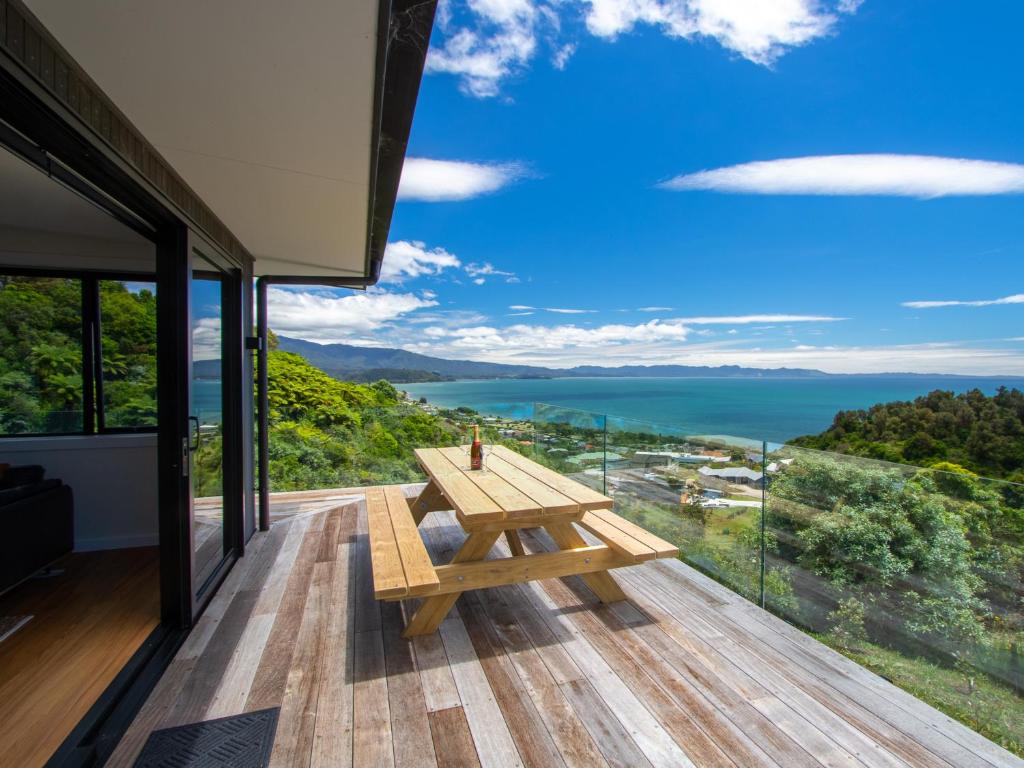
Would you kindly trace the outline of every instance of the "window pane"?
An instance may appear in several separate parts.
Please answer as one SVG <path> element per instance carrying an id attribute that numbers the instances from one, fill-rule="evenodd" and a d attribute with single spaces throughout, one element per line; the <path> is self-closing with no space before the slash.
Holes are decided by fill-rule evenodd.
<path id="1" fill-rule="evenodd" d="M 104 424 L 106 429 L 155 427 L 157 423 L 156 399 L 156 288 L 153 282 L 101 280 L 99 284 L 101 329 Z"/>
<path id="2" fill-rule="evenodd" d="M 61 278 L 18 277 L 0 274 L 0 434 L 65 433 L 83 431 L 82 343 L 81 338 L 81 280 Z"/>

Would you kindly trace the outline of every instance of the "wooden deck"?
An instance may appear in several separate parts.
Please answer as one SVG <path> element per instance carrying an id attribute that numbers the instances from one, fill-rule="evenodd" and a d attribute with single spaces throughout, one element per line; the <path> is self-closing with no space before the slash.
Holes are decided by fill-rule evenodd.
<path id="1" fill-rule="evenodd" d="M 257 535 L 143 708 L 108 765 L 129 767 L 152 729 L 280 705 L 273 766 L 690 766 L 1022 766 L 1023 761 L 676 561 L 656 561 L 614 572 L 631 600 L 602 606 L 578 577 L 465 593 L 437 634 L 402 641 L 402 604 L 373 601 L 364 505 L 346 492 L 279 496 L 271 532 Z M 423 526 L 434 562 L 446 561 L 465 536 L 450 513 L 433 513 Z M 522 537 L 528 550 L 553 548 L 538 534 Z"/>

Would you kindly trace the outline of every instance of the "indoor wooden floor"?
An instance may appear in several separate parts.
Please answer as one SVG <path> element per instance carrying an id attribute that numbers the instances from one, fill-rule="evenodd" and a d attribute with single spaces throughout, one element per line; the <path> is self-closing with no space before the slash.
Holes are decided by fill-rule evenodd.
<path id="1" fill-rule="evenodd" d="M 631 601 L 610 606 L 600 605 L 578 577 L 466 593 L 436 635 L 403 641 L 401 604 L 373 601 L 365 517 L 359 502 L 322 509 L 325 494 L 289 498 L 268 533 L 258 535 L 174 660 L 108 764 L 129 767 L 152 729 L 271 707 L 282 707 L 271 764 L 282 766 L 562 766 L 944 766 L 1024 766 L 1024 762 L 676 561 L 658 561 L 615 572 Z M 448 560 L 464 536 L 449 512 L 429 516 L 423 525 L 434 560 Z M 549 543 L 527 535 L 527 548 L 545 548 Z"/>
<path id="2" fill-rule="evenodd" d="M 23 583 L 0 598 L 0 615 L 33 615 L 32 620 L 0 644 L 0 765 L 27 768 L 45 763 L 159 622 L 159 572 L 157 547 L 70 554 L 54 565 L 65 573 Z"/>

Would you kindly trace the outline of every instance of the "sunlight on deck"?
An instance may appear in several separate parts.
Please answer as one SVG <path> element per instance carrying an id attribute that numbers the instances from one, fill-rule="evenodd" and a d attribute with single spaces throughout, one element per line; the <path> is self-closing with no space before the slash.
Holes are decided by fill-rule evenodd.
<path id="1" fill-rule="evenodd" d="M 654 561 L 615 572 L 630 600 L 603 606 L 577 576 L 465 593 L 436 634 L 402 641 L 403 605 L 373 600 L 364 508 L 359 488 L 274 495 L 272 530 L 258 535 L 174 660 L 108 765 L 130 766 L 151 730 L 268 707 L 281 707 L 272 765 L 451 765 L 810 766 L 827 765 L 1004 766 L 1024 764 L 997 746 L 676 560 Z M 465 537 L 450 513 L 433 513 L 422 527 L 433 561 L 446 562 Z M 539 532 L 522 537 L 528 551 L 554 548 Z"/>

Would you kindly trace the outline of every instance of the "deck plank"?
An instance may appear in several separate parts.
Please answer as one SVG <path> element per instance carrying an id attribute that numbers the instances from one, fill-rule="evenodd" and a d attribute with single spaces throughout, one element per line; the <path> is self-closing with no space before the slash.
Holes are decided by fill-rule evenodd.
<path id="1" fill-rule="evenodd" d="M 413 644 L 401 637 L 404 622 L 400 605 L 396 603 L 389 603 L 382 606 L 382 622 L 388 694 L 392 732 L 399 735 L 394 744 L 394 761 L 397 768 L 416 768 L 420 766 L 427 768 L 436 764 L 427 708 L 416 665 Z"/>
<path id="2" fill-rule="evenodd" d="M 461 706 L 429 712 L 430 727 L 439 768 L 479 768 L 480 764 L 472 738 L 464 711 Z"/>
<path id="3" fill-rule="evenodd" d="M 365 502 L 335 490 L 293 497 L 269 533 L 257 534 L 136 718 L 109 764 L 128 767 L 153 728 L 268 706 L 282 706 L 273 764 L 306 766 L 400 765 L 712 766 L 716 768 L 853 766 L 934 768 L 1024 766 L 1014 756 L 677 561 L 658 560 L 618 570 L 627 601 L 602 605 L 581 578 L 555 579 L 467 592 L 436 634 L 406 642 L 399 633 L 415 602 L 379 604 L 373 597 Z M 433 562 L 449 561 L 466 538 L 452 511 L 428 515 L 420 529 Z M 556 546 L 542 531 L 524 533 L 523 544 L 532 552 Z M 507 542 L 500 538 L 487 558 L 508 556 Z M 401 493 L 415 496 L 419 488 L 408 486 Z"/>
<path id="4" fill-rule="evenodd" d="M 332 582 L 326 640 L 324 650 L 325 655 L 316 710 L 310 765 L 314 768 L 348 768 L 352 765 L 353 721 L 354 596 L 355 546 L 353 542 L 357 524 L 358 506 L 350 505 L 342 519 L 335 555 L 335 568 Z"/>

